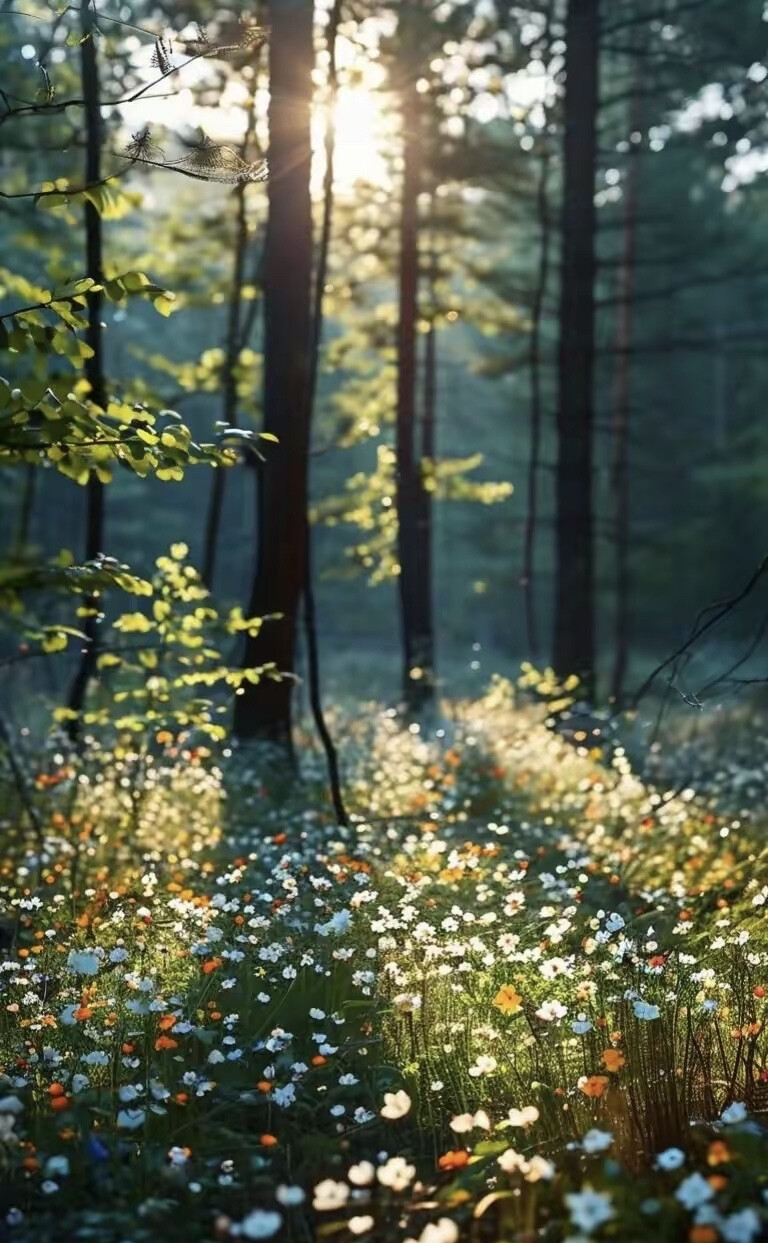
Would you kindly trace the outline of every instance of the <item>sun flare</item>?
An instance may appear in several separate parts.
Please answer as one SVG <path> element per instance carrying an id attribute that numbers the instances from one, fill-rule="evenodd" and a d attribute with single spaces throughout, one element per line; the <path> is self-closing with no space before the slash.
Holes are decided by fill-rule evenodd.
<path id="1" fill-rule="evenodd" d="M 332 120 L 335 138 L 334 179 L 336 191 L 343 193 L 351 191 L 357 183 L 366 182 L 381 186 L 389 185 L 391 173 L 387 152 L 395 127 L 394 118 L 384 110 L 384 94 L 364 86 L 355 85 L 341 88 L 333 109 Z M 321 184 L 325 171 L 325 132 L 327 121 L 327 107 L 318 106 L 313 116 L 313 144 L 314 152 L 313 183 L 316 187 Z"/>

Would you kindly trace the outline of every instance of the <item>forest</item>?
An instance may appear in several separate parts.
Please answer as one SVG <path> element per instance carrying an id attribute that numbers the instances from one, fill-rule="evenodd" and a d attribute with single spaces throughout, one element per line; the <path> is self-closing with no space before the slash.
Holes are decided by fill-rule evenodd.
<path id="1" fill-rule="evenodd" d="M 768 4 L 763 0 L 257 0 L 0 0 L 0 1243 L 314 1243 L 759 1243 L 768 1241 L 768 501 L 768 179 Z"/>

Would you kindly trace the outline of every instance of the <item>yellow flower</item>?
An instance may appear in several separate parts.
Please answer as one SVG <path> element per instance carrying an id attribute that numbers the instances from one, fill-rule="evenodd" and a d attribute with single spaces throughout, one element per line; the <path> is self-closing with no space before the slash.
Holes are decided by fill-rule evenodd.
<path id="1" fill-rule="evenodd" d="M 494 999 L 493 1003 L 503 1014 L 515 1014 L 521 1009 L 522 1003 L 522 998 L 511 985 L 506 985 L 501 988 Z"/>

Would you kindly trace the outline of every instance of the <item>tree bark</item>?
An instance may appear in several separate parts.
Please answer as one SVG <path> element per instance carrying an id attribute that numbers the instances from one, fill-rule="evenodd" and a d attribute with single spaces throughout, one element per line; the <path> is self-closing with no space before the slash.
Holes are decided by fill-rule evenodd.
<path id="1" fill-rule="evenodd" d="M 621 266 L 619 270 L 619 300 L 616 335 L 617 352 L 614 405 L 614 435 L 612 473 L 612 489 L 616 537 L 615 548 L 615 568 L 614 665 L 612 673 L 611 696 L 615 706 L 622 706 L 631 637 L 630 520 L 630 475 L 631 357 L 633 306 L 636 254 L 636 221 L 638 200 L 639 154 L 636 147 L 632 147 L 628 164 L 624 196 L 624 230 Z M 642 109 L 638 96 L 630 106 L 629 133 L 642 129 Z"/>
<path id="2" fill-rule="evenodd" d="M 240 328 L 245 261 L 248 244 L 248 232 L 246 216 L 245 183 L 236 186 L 235 241 L 232 281 L 229 300 L 225 356 L 222 377 L 222 420 L 229 426 L 237 426 L 237 390 L 236 369 L 240 353 Z M 220 467 L 213 471 L 206 523 L 202 571 L 202 579 L 209 591 L 213 589 L 226 485 L 226 470 Z"/>
<path id="3" fill-rule="evenodd" d="M 420 107 L 417 86 L 417 67 L 413 53 L 418 47 L 418 23 L 410 23 L 401 15 L 401 44 L 405 53 L 401 97 L 403 174 L 399 240 L 399 314 L 397 330 L 397 402 L 395 436 L 399 574 L 398 583 L 402 648 L 402 697 L 407 713 L 417 713 L 432 697 L 432 638 L 429 626 L 429 608 L 424 592 L 430 586 L 423 581 L 423 549 L 421 545 L 421 473 L 415 445 L 417 414 L 416 405 L 417 359 L 416 341 L 419 283 L 419 222 L 418 199 L 421 187 L 422 148 L 420 130 Z"/>
<path id="4" fill-rule="evenodd" d="M 599 0 L 569 0 L 566 24 L 561 290 L 560 294 L 557 417 L 558 459 L 556 489 L 556 586 L 554 652 L 555 669 L 560 676 L 579 675 L 582 695 L 592 699 L 595 688 L 594 646 L 595 626 L 592 472 L 593 454 L 595 328 L 596 216 L 594 199 L 597 155 L 597 115 L 599 99 Z"/>
<path id="5" fill-rule="evenodd" d="M 80 11 L 81 37 L 81 80 L 84 103 L 85 145 L 85 185 L 94 185 L 100 183 L 102 130 L 99 77 L 94 14 L 90 0 L 81 0 Z M 104 411 L 107 405 L 102 328 L 103 292 L 87 292 L 87 323 L 85 338 L 93 353 L 84 363 L 84 373 L 89 386 L 89 400 Z M 88 613 L 84 621 L 85 642 L 78 670 L 70 688 L 68 707 L 78 715 L 69 725 L 70 738 L 76 739 L 79 733 L 79 719 L 89 684 L 96 670 L 98 642 L 98 599 L 89 596 L 84 603 Z M 104 529 L 104 486 L 92 472 L 86 487 L 86 522 L 85 561 L 95 560 L 103 551 Z M 91 202 L 85 201 L 84 218 L 86 250 L 86 275 L 99 285 L 104 282 L 101 214 Z"/>
<path id="6" fill-rule="evenodd" d="M 530 442 L 527 475 L 526 511 L 523 535 L 523 553 L 521 583 L 523 589 L 527 645 L 530 658 L 536 659 L 539 651 L 539 636 L 536 608 L 536 547 L 539 519 L 539 483 L 543 413 L 542 370 L 542 345 L 544 310 L 550 274 L 552 233 L 549 204 L 549 182 L 552 157 L 547 130 L 549 113 L 546 107 L 542 139 L 544 147 L 540 165 L 536 194 L 537 220 L 540 236 L 539 261 L 531 315 L 531 326 L 529 351 L 530 387 Z M 553 0 L 548 0 L 545 16 L 544 56 L 548 60 L 551 50 L 551 32 Z"/>
<path id="7" fill-rule="evenodd" d="M 306 522 L 309 432 L 307 391 L 311 330 L 312 225 L 310 195 L 311 142 L 310 125 L 313 65 L 313 6 L 310 0 L 272 0 L 270 18 L 270 66 L 268 219 L 264 259 L 264 430 L 277 436 L 280 442 L 271 449 L 257 497 L 258 549 L 249 606 L 250 615 L 281 614 L 279 620 L 266 622 L 258 636 L 245 641 L 244 668 L 270 666 L 289 676 L 277 681 L 266 677 L 256 685 L 246 684 L 235 703 L 234 730 L 238 738 L 270 740 L 291 751 L 291 706 L 298 608 L 306 574 Z"/>

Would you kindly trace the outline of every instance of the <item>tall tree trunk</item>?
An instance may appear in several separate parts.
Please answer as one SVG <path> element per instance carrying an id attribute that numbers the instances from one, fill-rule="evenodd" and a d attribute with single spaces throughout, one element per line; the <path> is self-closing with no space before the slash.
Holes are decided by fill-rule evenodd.
<path id="1" fill-rule="evenodd" d="M 229 301 L 225 355 L 222 377 L 222 420 L 230 426 L 237 426 L 237 387 L 236 370 L 240 353 L 240 328 L 245 261 L 248 244 L 248 233 L 246 216 L 245 183 L 236 186 L 235 235 L 232 282 Z M 226 469 L 218 468 L 213 471 L 205 531 L 204 549 L 201 576 L 208 590 L 213 589 L 226 485 Z"/>
<path id="2" fill-rule="evenodd" d="M 429 618 L 424 615 L 419 544 L 421 479 L 415 444 L 417 363 L 416 337 L 419 283 L 419 223 L 418 200 L 421 187 L 421 164 L 420 107 L 417 86 L 417 65 L 413 53 L 418 50 L 418 23 L 406 19 L 415 16 L 407 11 L 401 16 L 401 45 L 404 51 L 403 81 L 401 91 L 403 174 L 400 222 L 399 313 L 397 332 L 396 493 L 398 515 L 398 558 L 400 569 L 398 582 L 402 647 L 402 696 L 407 712 L 416 713 L 432 696 L 431 678 L 423 676 L 431 671 L 431 634 L 424 629 Z"/>
<path id="3" fill-rule="evenodd" d="M 37 467 L 33 465 L 27 465 L 24 471 L 21 502 L 17 528 L 14 544 L 16 554 L 21 557 L 29 547 L 37 488 Z"/>
<path id="4" fill-rule="evenodd" d="M 560 676 L 579 675 L 582 695 L 593 698 L 595 687 L 594 649 L 595 627 L 592 473 L 593 465 L 593 417 L 595 342 L 596 216 L 594 199 L 597 155 L 597 115 L 599 99 L 599 0 L 569 0 L 566 25 L 562 239 L 557 429 L 558 441 L 556 537 L 557 569 L 555 610 L 554 667 Z"/>
<path id="5" fill-rule="evenodd" d="M 85 144 L 85 184 L 92 185 L 100 183 L 102 130 L 95 16 L 89 0 L 81 0 L 81 81 L 84 104 Z M 102 322 L 103 296 L 102 292 L 88 292 L 87 297 L 87 325 L 85 338 L 92 351 L 92 356 L 85 360 L 84 373 L 89 386 L 89 400 L 102 409 L 107 409 L 107 396 L 104 367 Z M 79 667 L 70 689 L 68 707 L 79 715 L 70 723 L 69 734 L 74 740 L 79 734 L 79 716 L 82 711 L 88 686 L 96 670 L 99 602 L 91 596 L 85 603 L 87 614 L 84 623 L 85 642 Z M 95 560 L 103 551 L 104 523 L 104 486 L 92 472 L 86 487 L 86 522 L 85 561 Z M 102 220 L 95 206 L 87 201 L 84 207 L 84 220 L 86 247 L 86 275 L 99 285 L 103 282 Z"/>
<path id="6" fill-rule="evenodd" d="M 434 235 L 430 237 L 428 282 L 429 324 L 424 341 L 422 385 L 421 432 L 417 478 L 417 505 L 418 509 L 416 554 L 418 569 L 416 580 L 415 619 L 415 631 L 419 639 L 422 676 L 419 680 L 420 706 L 424 706 L 435 697 L 435 655 L 433 597 L 433 492 L 426 482 L 428 472 L 433 471 L 436 459 L 437 387 L 437 352 L 436 297 L 437 263 Z M 430 219 L 434 223 L 435 195 L 431 194 Z"/>
<path id="7" fill-rule="evenodd" d="M 631 635 L 630 580 L 630 512 L 629 433 L 631 413 L 631 355 L 634 282 L 636 258 L 636 228 L 640 153 L 634 145 L 630 150 L 624 196 L 622 256 L 619 271 L 619 302 L 617 315 L 612 478 L 612 489 L 615 530 L 615 572 L 614 665 L 612 674 L 611 695 L 616 707 L 622 704 Z M 636 82 L 636 94 L 630 109 L 629 133 L 642 129 L 642 116 L 639 95 L 643 87 L 638 75 Z"/>
<path id="8" fill-rule="evenodd" d="M 324 177 L 322 222 L 313 291 L 311 326 L 311 340 L 307 402 L 308 408 L 307 417 L 311 430 L 317 388 L 324 319 L 324 299 L 329 267 L 334 207 L 335 149 L 334 109 L 338 96 L 337 40 L 342 11 L 342 0 L 334 0 L 329 18 L 326 42 L 328 53 L 328 111 L 325 130 L 325 149 L 326 165 Z M 349 823 L 343 796 L 337 750 L 326 720 L 323 708 L 317 629 L 317 613 L 313 579 L 312 556 L 312 535 L 308 508 L 306 514 L 306 564 L 304 590 L 304 610 L 309 702 L 313 717 L 326 757 L 330 792 L 337 823 L 342 827 Z"/>
<path id="9" fill-rule="evenodd" d="M 249 608 L 250 615 L 281 614 L 280 619 L 267 622 L 258 636 L 245 641 L 244 668 L 258 668 L 268 665 L 285 674 L 293 673 L 298 609 L 306 575 L 306 522 L 309 434 L 308 371 L 311 334 L 310 309 L 312 267 L 312 227 L 310 193 L 311 144 L 310 125 L 313 65 L 313 6 L 310 0 L 273 0 L 270 7 L 269 210 L 264 259 L 264 323 L 265 329 L 264 430 L 278 437 L 279 443 L 271 450 L 258 493 L 258 550 Z M 245 684 L 235 703 L 234 728 L 238 738 L 271 740 L 291 751 L 291 705 L 293 680 L 290 676 L 278 681 L 265 677 L 257 685 Z"/>
<path id="10" fill-rule="evenodd" d="M 539 515 L 539 488 L 543 411 L 542 376 L 542 334 L 545 304 L 551 264 L 551 226 L 549 204 L 549 179 L 552 159 L 548 131 L 549 113 L 546 108 L 542 139 L 544 146 L 539 171 L 536 195 L 537 219 L 539 230 L 539 262 L 532 306 L 529 351 L 530 389 L 530 443 L 527 476 L 526 509 L 523 536 L 523 551 L 521 583 L 523 589 L 527 646 L 529 656 L 535 660 L 539 651 L 539 636 L 536 611 L 536 543 Z M 545 16 L 544 54 L 546 63 L 551 52 L 551 31 L 553 0 L 548 0 Z"/>
<path id="11" fill-rule="evenodd" d="M 222 370 L 222 419 L 228 426 L 237 426 L 238 414 L 238 399 L 236 370 L 244 344 L 242 319 L 243 291 L 249 236 L 246 208 L 246 183 L 240 183 L 235 187 L 234 238 L 233 266 L 228 309 L 224 364 Z M 226 469 L 218 468 L 213 471 L 205 530 L 203 560 L 201 576 L 207 588 L 213 590 L 227 478 Z M 255 105 L 252 97 L 248 109 L 246 130 L 241 149 L 242 158 L 248 161 L 255 120 Z"/>

